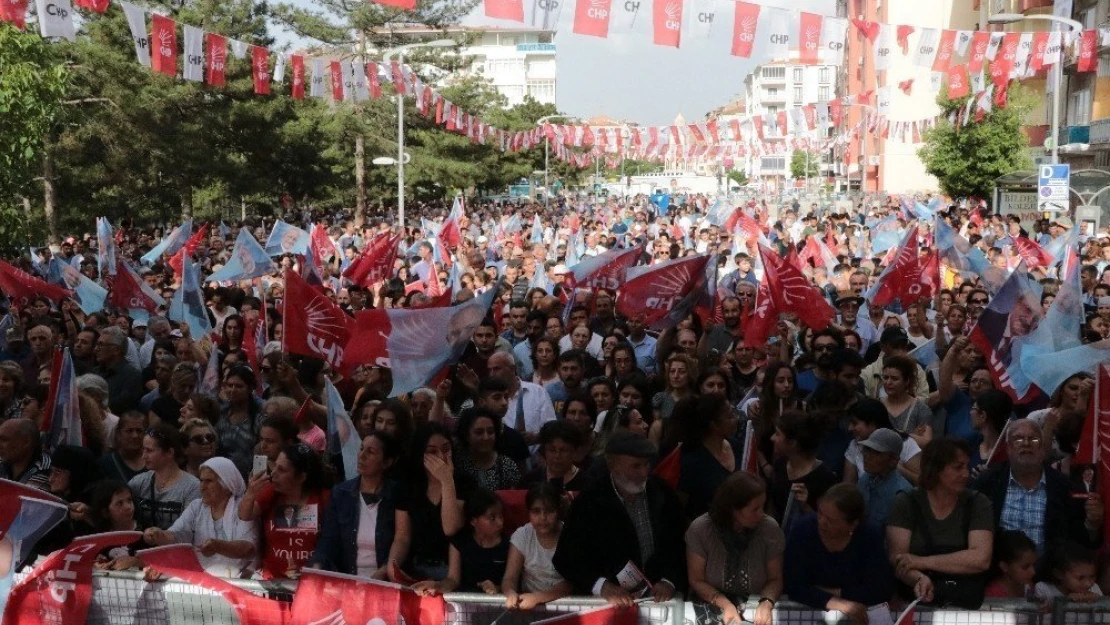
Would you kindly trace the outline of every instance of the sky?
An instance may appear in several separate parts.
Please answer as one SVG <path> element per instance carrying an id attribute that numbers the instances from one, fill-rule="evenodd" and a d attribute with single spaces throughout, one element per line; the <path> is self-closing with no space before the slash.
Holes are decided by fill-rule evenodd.
<path id="1" fill-rule="evenodd" d="M 575 0 L 557 0 L 562 3 L 554 42 L 557 46 L 557 107 L 561 113 L 581 118 L 605 115 L 619 120 L 648 125 L 668 125 L 680 114 L 689 122 L 702 119 L 706 113 L 731 101 L 742 95 L 745 76 L 760 62 L 768 60 L 758 46 L 749 60 L 730 55 L 733 0 L 685 0 L 685 19 L 690 20 L 696 12 L 691 8 L 695 2 L 715 2 L 716 16 L 708 37 L 696 37 L 688 24 L 684 26 L 682 46 L 678 49 L 657 46 L 652 43 L 651 20 L 651 0 L 639 0 L 642 8 L 632 25 L 617 12 L 626 0 L 611 0 L 614 11 L 608 39 L 573 34 L 572 27 Z M 755 0 L 758 4 L 788 8 L 830 15 L 835 14 L 835 0 Z M 463 23 L 473 26 L 520 26 L 512 22 L 486 18 L 481 3 Z M 294 4 L 311 7 L 311 0 L 292 0 Z"/>

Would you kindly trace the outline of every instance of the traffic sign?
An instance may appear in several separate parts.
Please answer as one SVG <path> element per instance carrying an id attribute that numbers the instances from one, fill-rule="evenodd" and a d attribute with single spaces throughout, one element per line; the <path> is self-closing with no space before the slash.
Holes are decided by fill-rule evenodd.
<path id="1" fill-rule="evenodd" d="M 1070 170 L 1070 164 L 1055 164 L 1039 166 L 1038 185 L 1038 210 L 1042 212 L 1067 212 L 1069 208 Z"/>

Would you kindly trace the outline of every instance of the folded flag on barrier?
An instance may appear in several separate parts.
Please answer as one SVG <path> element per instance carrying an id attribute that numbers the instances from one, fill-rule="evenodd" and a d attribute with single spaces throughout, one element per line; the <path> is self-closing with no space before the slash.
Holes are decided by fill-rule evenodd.
<path id="1" fill-rule="evenodd" d="M 580 612 L 573 612 L 551 618 L 533 622 L 532 625 L 636 625 L 639 619 L 637 606 L 620 607 L 616 606 L 607 606 Z"/>
<path id="2" fill-rule="evenodd" d="M 131 544 L 142 538 L 141 532 L 130 531 L 96 534 L 77 538 L 64 548 L 54 552 L 43 561 L 26 577 L 12 588 L 0 625 L 77 625 L 86 623 L 92 595 L 92 571 L 97 558 L 104 550 Z"/>
<path id="3" fill-rule="evenodd" d="M 401 625 L 440 625 L 445 621 L 446 605 L 442 596 L 423 597 L 400 585 L 348 575 L 311 569 L 304 569 L 292 604 L 290 625 L 311 625 L 326 623 Z"/>
<path id="4" fill-rule="evenodd" d="M 219 578 L 204 570 L 200 563 L 192 546 L 184 544 L 175 544 L 139 551 L 136 555 L 145 564 L 162 575 L 179 579 L 196 586 L 215 592 L 231 605 L 239 619 L 240 625 L 281 625 L 287 621 L 289 608 L 287 603 L 258 596 L 223 579 Z"/>

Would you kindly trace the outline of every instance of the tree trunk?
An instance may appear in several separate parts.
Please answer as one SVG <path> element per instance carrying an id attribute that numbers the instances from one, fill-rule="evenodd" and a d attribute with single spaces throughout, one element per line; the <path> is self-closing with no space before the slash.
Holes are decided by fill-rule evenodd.
<path id="1" fill-rule="evenodd" d="M 247 205 L 245 201 L 245 197 L 241 196 L 240 201 L 240 221 L 245 222 L 247 218 Z"/>
<path id="2" fill-rule="evenodd" d="M 33 215 L 32 213 L 33 209 L 31 201 L 29 197 L 25 196 L 21 196 L 21 202 L 23 206 L 25 214 L 26 219 L 28 224 L 32 223 L 32 219 Z"/>
<path id="3" fill-rule="evenodd" d="M 363 133 L 358 133 L 355 139 L 355 165 L 356 187 L 356 205 L 354 215 L 354 219 L 356 228 L 361 228 L 365 221 L 367 208 L 366 199 L 365 143 Z"/>
<path id="4" fill-rule="evenodd" d="M 57 208 L 57 194 L 54 184 L 54 163 L 48 138 L 44 143 L 43 158 L 43 189 L 44 211 L 47 223 L 48 233 L 48 242 L 55 245 L 60 241 Z"/>
<path id="5" fill-rule="evenodd" d="M 186 184 L 182 188 L 180 192 L 181 220 L 183 222 L 193 217 L 193 190 L 191 186 Z"/>

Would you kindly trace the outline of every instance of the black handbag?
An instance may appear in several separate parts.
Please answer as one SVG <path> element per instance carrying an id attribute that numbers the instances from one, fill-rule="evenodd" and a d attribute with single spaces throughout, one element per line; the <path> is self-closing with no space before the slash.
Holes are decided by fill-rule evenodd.
<path id="1" fill-rule="evenodd" d="M 957 607 L 970 610 L 979 609 L 982 605 L 988 580 L 986 574 L 951 574 L 932 571 L 924 571 L 933 584 L 933 601 L 925 605 L 939 607 Z M 917 488 L 909 494 L 913 505 L 915 521 L 914 527 L 920 530 L 925 544 L 923 556 L 942 555 L 966 549 L 972 511 L 972 500 L 977 491 L 968 490 L 963 493 L 956 507 L 963 509 L 962 535 L 965 541 L 963 546 L 954 548 L 940 548 L 936 546 L 926 519 L 926 507 L 928 503 L 923 490 Z M 911 598 L 913 594 L 912 589 L 903 584 L 903 591 L 908 590 Z"/>

